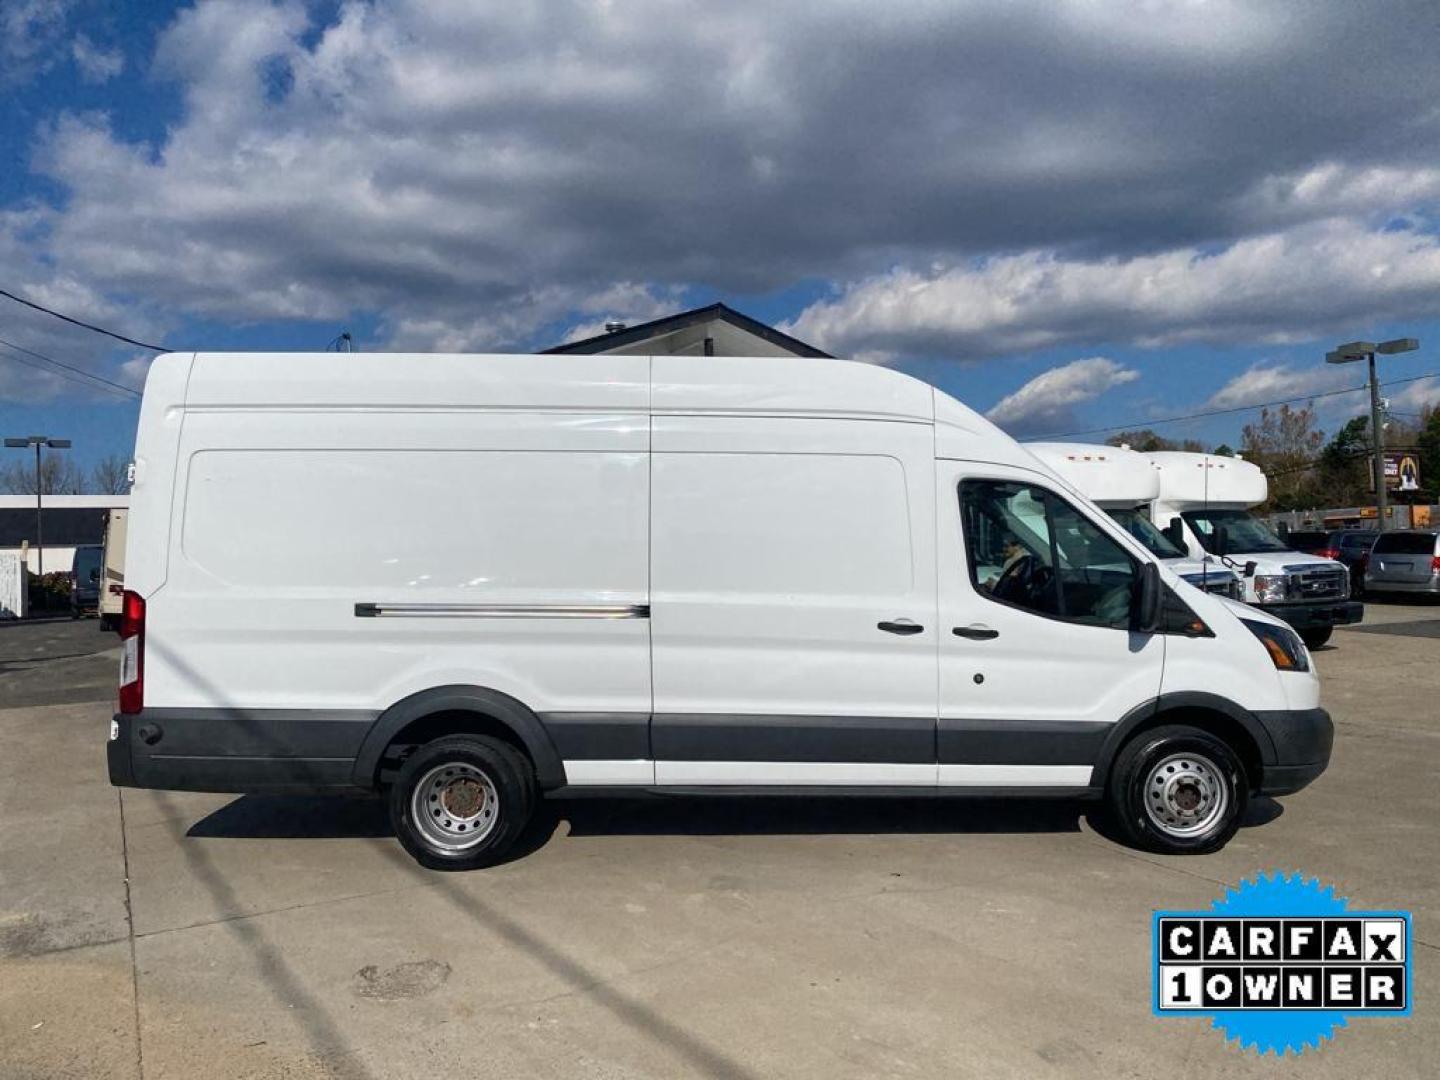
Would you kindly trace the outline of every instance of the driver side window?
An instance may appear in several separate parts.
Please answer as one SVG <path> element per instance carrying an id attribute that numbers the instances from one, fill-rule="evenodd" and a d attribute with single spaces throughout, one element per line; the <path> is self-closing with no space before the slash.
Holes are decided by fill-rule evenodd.
<path id="1" fill-rule="evenodd" d="M 1137 574 L 1135 561 L 1124 548 L 1066 501 L 1042 488 L 1014 481 L 967 480 L 960 483 L 960 507 L 970 579 L 977 592 L 994 601 L 1052 618 L 1092 625 L 1128 628 Z"/>

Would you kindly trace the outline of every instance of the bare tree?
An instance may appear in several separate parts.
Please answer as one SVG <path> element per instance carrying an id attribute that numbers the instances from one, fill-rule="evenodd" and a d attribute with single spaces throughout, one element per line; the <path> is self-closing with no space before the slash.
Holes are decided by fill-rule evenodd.
<path id="1" fill-rule="evenodd" d="M 96 463 L 92 468 L 90 475 L 90 486 L 93 492 L 99 494 L 126 494 L 131 486 L 128 477 L 129 461 L 118 455 L 109 455 Z"/>
<path id="2" fill-rule="evenodd" d="M 40 482 L 41 494 L 80 494 L 84 492 L 85 478 L 67 454 L 53 453 L 43 454 L 40 470 Z M 7 462 L 0 470 L 0 487 L 10 494 L 36 495 L 36 473 L 32 457 L 27 457 L 23 460 L 17 459 Z"/>
<path id="3" fill-rule="evenodd" d="M 1315 415 L 1312 407 L 1293 409 L 1288 405 L 1281 405 L 1278 410 L 1263 409 L 1257 422 L 1245 425 L 1242 433 L 1245 456 L 1261 468 L 1270 479 L 1269 509 L 1289 509 L 1301 504 L 1314 505 L 1313 499 L 1320 497 L 1314 492 L 1315 483 L 1310 467 L 1316 460 L 1324 439 L 1323 432 L 1315 429 Z"/>

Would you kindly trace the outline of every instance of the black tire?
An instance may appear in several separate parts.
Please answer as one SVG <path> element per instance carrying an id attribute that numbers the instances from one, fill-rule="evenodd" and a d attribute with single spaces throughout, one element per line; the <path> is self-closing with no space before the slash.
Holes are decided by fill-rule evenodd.
<path id="1" fill-rule="evenodd" d="M 1167 725 L 1141 732 L 1122 748 L 1111 772 L 1107 789 L 1107 806 L 1113 824 L 1123 840 L 1138 849 L 1167 854 L 1202 854 L 1218 851 L 1236 832 L 1248 806 L 1249 786 L 1242 762 L 1229 744 L 1203 730 L 1183 725 Z M 1174 756 L 1203 762 L 1222 783 L 1224 800 L 1214 819 L 1204 829 L 1185 836 L 1162 827 L 1152 815 L 1163 816 L 1165 810 L 1158 785 L 1153 795 L 1146 790 L 1153 770 Z M 1147 796 L 1156 799 L 1153 808 L 1146 808 Z"/>
<path id="2" fill-rule="evenodd" d="M 1301 637 L 1308 649 L 1315 650 L 1326 644 L 1330 639 L 1333 633 L 1333 626 L 1317 629 L 1310 629 L 1299 632 Z"/>
<path id="3" fill-rule="evenodd" d="M 511 745 L 494 737 L 474 735 L 444 736 L 420 747 L 406 760 L 390 790 L 388 800 L 391 823 L 404 849 L 422 865 L 435 870 L 470 870 L 502 863 L 532 818 L 537 800 L 535 772 L 527 758 Z M 488 781 L 495 793 L 495 821 L 483 823 L 489 830 L 479 842 L 455 851 L 438 842 L 414 819 L 412 811 L 417 784 L 425 783 L 431 787 L 445 782 L 445 773 L 432 777 L 435 770 L 454 765 L 458 774 L 455 782 L 474 776 L 476 786 Z M 430 804 L 453 796 L 454 789 L 429 796 Z M 480 808 L 490 802 L 490 795 L 483 794 Z M 468 838 L 457 838 L 457 842 L 468 843 Z M 454 824 L 463 831 L 465 824 Z"/>

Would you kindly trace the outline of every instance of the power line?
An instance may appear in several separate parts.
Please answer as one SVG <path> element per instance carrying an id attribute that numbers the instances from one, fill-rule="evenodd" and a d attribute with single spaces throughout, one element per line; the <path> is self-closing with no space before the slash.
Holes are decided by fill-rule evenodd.
<path id="1" fill-rule="evenodd" d="M 1217 416 L 1244 412 L 1302 401 L 1366 391 L 1369 384 L 1362 386 L 1309 394 L 1267 402 L 1255 403 L 1237 407 L 1204 411 L 1159 419 L 1142 421 L 1144 427 L 1149 427 Z M 1057 439 L 1131 429 L 1137 426 L 1135 422 L 1069 432 L 1036 436 L 1033 441 L 1043 439 Z M 1433 372 L 1411 377 L 1383 382 L 1379 386 L 1395 386 L 1440 376 L 1440 372 Z"/>
<path id="2" fill-rule="evenodd" d="M 146 343 L 79 319 L 64 314 L 17 295 L 4 289 L 0 289 L 0 295 L 28 307 L 69 323 L 138 347 L 161 353 L 171 351 L 166 347 Z"/>
<path id="3" fill-rule="evenodd" d="M 112 393 L 121 393 L 136 398 L 142 397 L 140 392 L 85 370 L 54 359 L 46 355 L 17 345 L 4 339 L 0 339 L 0 346 L 39 359 L 56 367 L 48 368 L 18 356 L 0 352 L 0 356 L 36 369 L 94 389 L 102 389 Z M 94 382 L 84 382 L 74 375 L 80 376 Z M 70 376 L 67 372 L 76 373 Z"/>

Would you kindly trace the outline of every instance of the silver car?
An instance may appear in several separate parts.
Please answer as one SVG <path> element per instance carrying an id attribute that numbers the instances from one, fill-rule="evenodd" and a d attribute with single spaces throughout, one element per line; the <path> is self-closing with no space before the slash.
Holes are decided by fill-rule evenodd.
<path id="1" fill-rule="evenodd" d="M 1440 531 L 1407 530 L 1381 533 L 1369 554 L 1365 577 L 1366 592 L 1414 592 L 1440 595 Z"/>

